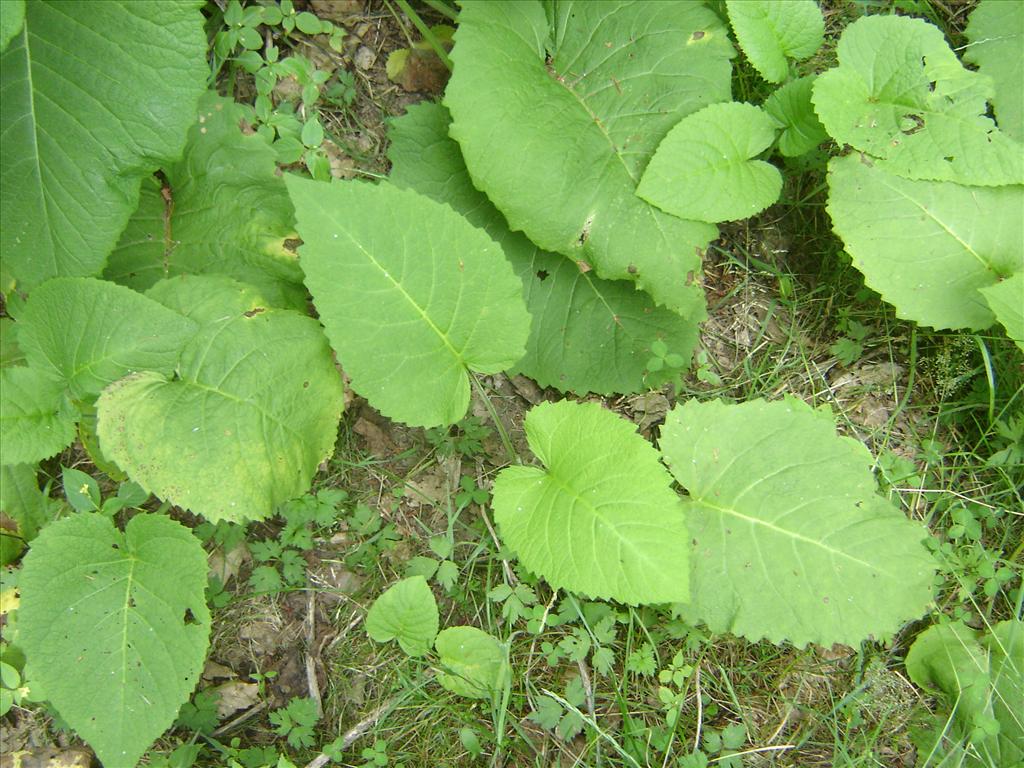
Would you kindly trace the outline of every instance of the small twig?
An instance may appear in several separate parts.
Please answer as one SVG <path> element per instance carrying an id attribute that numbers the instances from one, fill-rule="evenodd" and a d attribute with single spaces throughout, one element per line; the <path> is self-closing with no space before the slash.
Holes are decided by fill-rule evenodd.
<path id="1" fill-rule="evenodd" d="M 334 646 L 346 637 L 350 631 L 363 621 L 363 615 L 357 611 L 353 611 L 353 615 L 348 624 L 331 642 L 326 649 L 328 651 L 332 650 Z"/>
<path id="2" fill-rule="evenodd" d="M 480 505 L 480 513 L 491 536 L 496 547 L 500 550 L 500 543 L 495 530 L 488 516 L 484 507 Z M 508 560 L 501 559 L 506 578 L 509 584 L 514 586 L 519 582 L 512 570 Z"/>
<path id="3" fill-rule="evenodd" d="M 219 738 L 250 719 L 254 717 L 268 707 L 269 701 L 263 700 L 247 710 L 237 717 L 217 729 L 213 732 L 212 736 Z"/>
<path id="4" fill-rule="evenodd" d="M 340 749 L 344 751 L 375 725 L 378 720 L 394 705 L 394 700 L 389 700 L 375 709 L 365 718 L 350 729 L 343 735 Z M 322 752 L 305 766 L 308 768 L 320 768 L 332 759 Z"/>
<path id="5" fill-rule="evenodd" d="M 307 687 L 310 697 L 315 702 L 318 719 L 323 717 L 323 705 L 316 673 L 315 662 L 312 651 L 315 647 L 315 604 L 316 594 L 315 590 L 308 590 L 307 595 L 305 667 L 307 682 Z"/>
<path id="6" fill-rule="evenodd" d="M 398 704 L 398 697 L 389 700 L 375 709 L 366 717 L 351 728 L 342 736 L 340 750 L 345 750 L 363 736 L 386 714 Z M 329 762 L 331 758 L 321 752 L 304 768 L 321 768 Z M 424 674 L 425 679 L 432 677 L 433 671 L 428 669 Z"/>
<path id="7" fill-rule="evenodd" d="M 795 748 L 797 745 L 784 744 L 784 745 L 761 747 L 739 752 L 731 752 L 726 755 L 722 755 L 709 759 L 709 763 L 716 763 L 728 758 L 739 757 L 752 754 L 768 752 L 789 750 Z"/>
<path id="8" fill-rule="evenodd" d="M 701 732 L 702 728 L 702 717 L 703 713 L 701 688 L 700 683 L 700 666 L 699 663 L 695 671 L 695 685 L 697 705 L 697 724 L 693 750 L 695 753 L 700 745 Z"/>
<path id="9" fill-rule="evenodd" d="M 588 713 L 592 718 L 596 718 L 595 711 L 595 700 L 593 687 L 591 677 L 583 659 L 577 661 L 578 666 L 585 693 Z"/>

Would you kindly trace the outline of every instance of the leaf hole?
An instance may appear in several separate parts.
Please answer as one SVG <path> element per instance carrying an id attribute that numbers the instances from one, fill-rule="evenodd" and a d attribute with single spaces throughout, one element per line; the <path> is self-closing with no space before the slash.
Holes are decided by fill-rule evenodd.
<path id="1" fill-rule="evenodd" d="M 258 314 L 265 312 L 267 308 L 261 307 L 256 307 L 252 309 L 243 313 L 245 317 L 250 318 Z"/>
<path id="2" fill-rule="evenodd" d="M 545 281 L 550 274 L 545 270 L 542 269 L 537 271 L 536 276 L 540 281 Z"/>
<path id="3" fill-rule="evenodd" d="M 905 135 L 912 135 L 920 131 L 924 126 L 924 120 L 920 115 L 909 113 L 904 116 L 905 121 L 910 120 L 914 125 L 907 125 L 900 131 Z"/>
<path id="4" fill-rule="evenodd" d="M 590 215 L 585 221 L 577 240 L 578 244 L 582 246 L 586 243 L 589 237 L 592 224 L 593 224 L 593 215 Z"/>
<path id="5" fill-rule="evenodd" d="M 196 618 L 191 609 L 186 609 L 183 618 L 183 623 L 186 625 L 197 625 L 200 623 Z"/>

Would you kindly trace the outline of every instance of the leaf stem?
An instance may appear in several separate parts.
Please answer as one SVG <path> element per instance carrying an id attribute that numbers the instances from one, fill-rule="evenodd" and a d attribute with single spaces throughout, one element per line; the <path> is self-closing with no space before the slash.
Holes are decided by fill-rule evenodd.
<path id="1" fill-rule="evenodd" d="M 452 62 L 444 48 L 431 31 L 416 12 L 412 9 L 407 0 L 394 0 L 399 7 L 406 15 L 428 43 L 448 70 L 451 72 L 453 67 Z"/>
<path id="2" fill-rule="evenodd" d="M 467 371 L 472 385 L 482 400 L 497 430 L 508 457 L 511 464 L 522 464 L 522 461 L 515 449 L 508 434 L 489 397 L 479 381 L 476 374 L 472 371 Z"/>
<path id="3" fill-rule="evenodd" d="M 972 335 L 981 353 L 983 359 L 988 386 L 988 423 L 990 427 L 995 421 L 995 396 L 996 384 L 992 361 L 989 351 L 982 338 L 977 333 Z"/>
<path id="4" fill-rule="evenodd" d="M 441 0 L 422 0 L 422 2 L 438 13 L 453 21 L 457 21 L 458 17 L 457 12 Z"/>

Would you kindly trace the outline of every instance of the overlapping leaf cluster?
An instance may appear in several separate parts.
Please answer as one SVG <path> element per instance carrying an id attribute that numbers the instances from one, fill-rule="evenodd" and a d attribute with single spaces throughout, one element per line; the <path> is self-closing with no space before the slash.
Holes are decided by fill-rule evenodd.
<path id="1" fill-rule="evenodd" d="M 815 109 L 830 137 L 856 151 L 829 162 L 829 210 L 835 229 L 868 284 L 894 305 L 899 316 L 936 328 L 983 329 L 999 320 L 1019 344 L 1019 326 L 1024 320 L 1024 296 L 1018 275 L 1024 272 L 1024 229 L 1019 212 L 1024 208 L 1024 146 L 1020 142 L 1020 82 L 1008 71 L 1024 57 L 1024 4 L 983 1 L 968 24 L 969 59 L 984 64 L 977 72 L 963 67 L 937 28 L 919 19 L 891 16 L 865 17 L 847 27 L 838 44 L 839 66 L 819 76 L 812 89 Z M 990 40 L 997 18 L 1011 34 L 999 33 L 999 43 Z M 998 124 L 987 116 L 988 102 L 996 103 Z M 992 56 L 992 46 L 997 45 L 1006 58 Z"/>
<path id="2" fill-rule="evenodd" d="M 700 257 L 721 222 L 751 216 L 778 200 L 784 179 L 768 155 L 804 156 L 829 137 L 854 151 L 830 162 L 830 213 L 858 268 L 902 315 L 938 327 L 987 328 L 996 318 L 1024 346 L 1021 109 L 1009 58 L 1021 41 L 992 35 L 1005 18 L 984 0 L 967 29 L 980 72 L 965 70 L 934 28 L 911 19 L 870 17 L 850 25 L 839 44 L 839 66 L 817 77 L 796 70 L 822 43 L 822 15 L 813 0 L 727 2 L 728 24 L 754 69 L 780 87 L 760 106 L 730 101 L 733 49 L 725 22 L 701 3 L 468 0 L 462 4 L 445 104 L 417 105 L 390 127 L 392 176 L 377 183 L 282 177 L 266 139 L 249 131 L 251 111 L 206 90 L 205 39 L 197 2 L 75 4 L 11 0 L 2 15 L 2 286 L 11 318 L 3 321 L 1 506 L 32 546 L 23 564 L 21 641 L 32 646 L 27 676 L 108 765 L 134 764 L 171 721 L 201 670 L 210 623 L 203 597 L 206 561 L 197 540 L 167 516 L 139 513 L 120 530 L 100 514 L 80 513 L 52 525 L 34 467 L 79 439 L 98 467 L 125 474 L 158 498 L 214 521 L 263 519 L 307 488 L 333 446 L 343 401 L 341 366 L 355 390 L 386 416 L 413 426 L 448 426 L 466 414 L 477 375 L 517 371 L 564 393 L 629 393 L 659 386 L 689 362 L 705 312 Z M 494 511 L 502 536 L 523 563 L 556 587 L 629 603 L 672 603 L 684 619 L 754 639 L 827 644 L 884 636 L 928 608 L 935 567 L 921 541 L 927 533 L 876 495 L 864 445 L 838 435 L 830 414 L 787 400 L 738 404 L 688 402 L 669 412 L 658 450 L 597 403 L 542 403 L 524 425 L 539 466 L 509 466 L 494 482 Z M 438 630 L 438 607 L 421 577 L 396 584 L 369 612 L 366 631 L 415 655 L 437 651 L 440 683 L 455 693 L 488 700 L 510 685 L 504 645 L 470 626 Z M 71 655 L 88 661 L 69 676 L 56 672 Z M 103 672 L 104 709 L 95 706 L 93 677 Z M 1000 128 L 984 112 L 993 102 Z"/>

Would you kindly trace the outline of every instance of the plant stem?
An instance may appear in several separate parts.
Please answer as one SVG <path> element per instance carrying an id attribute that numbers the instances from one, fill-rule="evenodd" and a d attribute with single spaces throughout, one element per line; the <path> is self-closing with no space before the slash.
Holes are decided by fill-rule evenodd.
<path id="1" fill-rule="evenodd" d="M 522 462 L 513 445 L 510 438 L 489 397 L 480 383 L 475 373 L 469 370 L 470 381 L 473 386 L 481 398 L 497 430 L 508 457 L 511 464 L 521 464 Z"/>
<path id="2" fill-rule="evenodd" d="M 396 3 L 412 22 L 417 29 L 432 48 L 449 71 L 452 71 L 452 62 L 444 48 L 430 30 L 417 13 L 412 9 L 407 0 L 395 0 Z"/>
<path id="3" fill-rule="evenodd" d="M 973 337 L 982 355 L 987 381 L 989 386 L 988 421 L 989 427 L 995 422 L 995 392 L 996 388 L 995 375 L 990 354 L 982 338 L 977 334 L 972 334 Z"/>
<path id="4" fill-rule="evenodd" d="M 458 13 L 452 8 L 441 0 L 422 0 L 422 2 L 438 13 L 453 21 L 457 21 Z"/>

